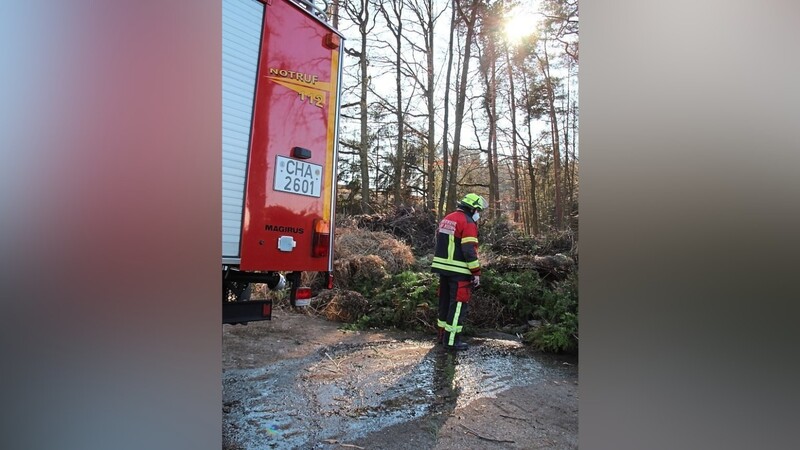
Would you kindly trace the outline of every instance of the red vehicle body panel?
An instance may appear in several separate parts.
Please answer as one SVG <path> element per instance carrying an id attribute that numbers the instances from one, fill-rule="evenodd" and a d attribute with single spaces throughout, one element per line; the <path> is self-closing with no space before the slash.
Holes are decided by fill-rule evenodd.
<path id="1" fill-rule="evenodd" d="M 340 44 L 335 32 L 297 6 L 283 1 L 272 1 L 267 4 L 256 88 L 242 232 L 240 269 L 247 271 L 330 271 L 332 263 L 334 177 L 338 99 Z M 330 250 L 323 256 L 312 256 L 315 219 L 320 219 L 330 224 Z M 304 168 L 306 178 L 301 182 L 294 181 L 294 189 L 304 189 L 305 193 L 292 193 L 276 190 L 277 185 L 292 188 L 293 181 L 288 177 L 276 180 L 280 163 L 285 176 L 287 168 Z M 278 249 L 278 239 L 290 237 L 296 244 L 290 251 Z M 292 152 L 295 147 L 310 150 L 310 156 Z M 319 189 L 319 196 L 315 195 L 314 189 Z"/>

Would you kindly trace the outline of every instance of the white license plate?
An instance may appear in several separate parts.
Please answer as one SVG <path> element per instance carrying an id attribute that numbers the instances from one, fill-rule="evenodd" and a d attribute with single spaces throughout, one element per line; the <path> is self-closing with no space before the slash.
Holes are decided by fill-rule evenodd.
<path id="1" fill-rule="evenodd" d="M 277 191 L 316 197 L 320 197 L 322 177 L 322 166 L 302 161 L 281 156 L 277 156 L 276 161 L 276 169 L 273 188 Z"/>

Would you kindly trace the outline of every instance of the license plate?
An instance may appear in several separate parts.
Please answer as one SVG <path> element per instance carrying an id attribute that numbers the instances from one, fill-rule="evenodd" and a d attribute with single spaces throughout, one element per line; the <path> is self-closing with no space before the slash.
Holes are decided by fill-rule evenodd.
<path id="1" fill-rule="evenodd" d="M 322 166 L 281 156 L 277 156 L 276 161 L 276 171 L 274 181 L 274 190 L 290 193 L 316 197 L 320 197 L 322 174 Z"/>

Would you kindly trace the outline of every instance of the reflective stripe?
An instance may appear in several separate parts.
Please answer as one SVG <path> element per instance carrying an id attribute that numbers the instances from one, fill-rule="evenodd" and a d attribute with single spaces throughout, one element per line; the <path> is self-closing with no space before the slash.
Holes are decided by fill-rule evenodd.
<path id="1" fill-rule="evenodd" d="M 463 330 L 463 326 L 456 326 L 446 325 L 444 328 L 446 332 L 453 332 L 458 333 L 462 331 Z"/>
<path id="2" fill-rule="evenodd" d="M 466 265 L 466 264 L 459 261 L 449 261 L 443 258 L 438 258 L 434 257 L 434 260 L 431 266 L 432 268 L 444 270 L 450 272 L 463 274 L 467 275 L 471 275 L 472 273 Z"/>
<path id="3" fill-rule="evenodd" d="M 448 240 L 448 260 L 452 260 L 454 259 L 455 247 L 455 240 L 453 235 L 449 235 Z"/>
<path id="4" fill-rule="evenodd" d="M 449 327 L 450 337 L 449 335 L 448 345 L 454 345 L 454 342 L 456 334 L 462 331 L 462 326 L 458 326 L 458 321 L 461 311 L 462 303 L 457 303 L 452 323 Z"/>
<path id="5" fill-rule="evenodd" d="M 478 240 L 477 237 L 462 237 L 462 241 L 461 239 L 462 244 L 465 243 L 473 243 L 478 244 Z"/>
<path id="6" fill-rule="evenodd" d="M 463 261 L 448 259 L 442 257 L 438 257 L 434 256 L 433 263 L 438 263 L 449 266 L 467 268 L 467 263 Z"/>
<path id="7" fill-rule="evenodd" d="M 448 326 L 446 321 L 440 320 L 437 319 L 437 326 L 441 328 L 445 328 Z"/>
<path id="8" fill-rule="evenodd" d="M 477 268 L 481 265 L 480 264 L 478 260 L 474 260 L 476 261 L 467 262 L 467 267 L 471 269 Z"/>

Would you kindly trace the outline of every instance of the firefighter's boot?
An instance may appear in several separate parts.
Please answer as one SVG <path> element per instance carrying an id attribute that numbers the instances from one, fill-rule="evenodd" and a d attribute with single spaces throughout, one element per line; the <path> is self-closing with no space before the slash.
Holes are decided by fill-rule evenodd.
<path id="1" fill-rule="evenodd" d="M 469 347 L 469 345 L 461 340 L 457 335 L 454 340 L 452 345 L 446 342 L 444 347 L 448 350 L 452 350 L 459 351 L 467 350 Z"/>
<path id="2" fill-rule="evenodd" d="M 461 351 L 469 349 L 469 345 L 462 341 L 458 340 L 452 345 L 445 345 L 446 349 L 456 351 Z"/>

